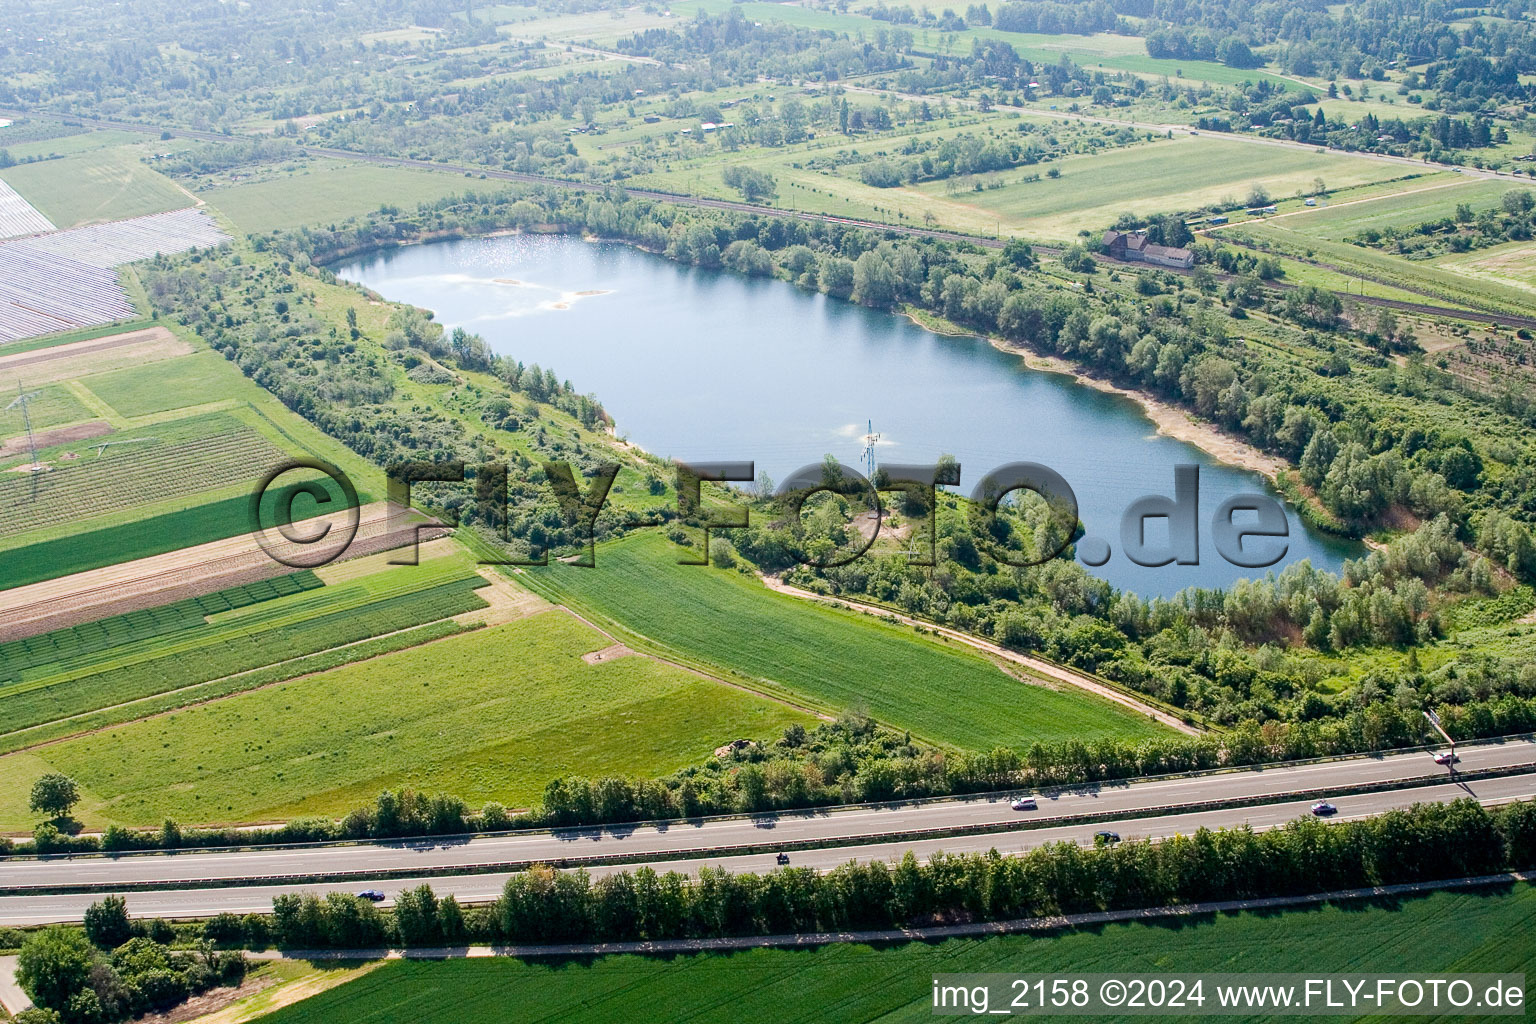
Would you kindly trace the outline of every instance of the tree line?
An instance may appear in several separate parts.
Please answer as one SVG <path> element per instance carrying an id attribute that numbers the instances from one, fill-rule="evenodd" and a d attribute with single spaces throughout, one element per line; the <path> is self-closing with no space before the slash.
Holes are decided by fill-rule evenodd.
<path id="1" fill-rule="evenodd" d="M 348 893 L 277 897 L 272 915 L 220 916 L 204 924 L 205 939 L 258 949 L 273 945 L 292 949 L 631 941 L 897 928 L 939 923 L 1002 920 L 1302 894 L 1492 874 L 1536 865 L 1536 806 L 1526 801 L 1489 809 L 1464 798 L 1448 804 L 1423 804 L 1359 820 L 1328 824 L 1306 817 L 1272 830 L 1208 829 L 1155 841 L 1046 844 L 1019 855 L 938 853 L 923 862 L 909 852 L 897 864 L 850 862 L 824 873 L 790 865 L 760 875 L 704 866 L 696 877 L 644 868 L 592 877 L 585 871 L 536 866 L 513 875 L 495 903 L 464 909 L 452 896 L 438 897 L 427 884 L 401 893 L 394 911 L 383 911 Z"/>

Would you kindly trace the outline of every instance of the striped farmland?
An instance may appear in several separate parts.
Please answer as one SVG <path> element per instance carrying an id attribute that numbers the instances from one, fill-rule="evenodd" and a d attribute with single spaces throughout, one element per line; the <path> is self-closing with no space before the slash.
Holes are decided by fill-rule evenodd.
<path id="1" fill-rule="evenodd" d="M 115 267 L 153 256 L 218 244 L 229 237 L 202 210 L 191 209 L 115 222 L 86 226 L 0 242 L 0 343 L 66 330 L 108 324 L 137 314 L 119 282 Z"/>
<path id="2" fill-rule="evenodd" d="M 54 225 L 6 182 L 0 180 L 0 239 L 54 231 Z"/>

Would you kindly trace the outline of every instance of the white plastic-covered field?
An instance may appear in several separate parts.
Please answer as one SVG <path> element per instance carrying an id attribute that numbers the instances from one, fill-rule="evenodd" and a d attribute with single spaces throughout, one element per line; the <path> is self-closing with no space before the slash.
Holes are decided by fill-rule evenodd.
<path id="1" fill-rule="evenodd" d="M 6 182 L 0 180 L 0 238 L 9 238 L 53 231 L 54 225 Z"/>
<path id="2" fill-rule="evenodd" d="M 210 217 L 196 208 L 0 241 L 0 343 L 66 330 L 105 324 L 135 316 L 136 311 L 119 284 L 116 266 L 157 255 L 216 245 L 229 238 Z"/>

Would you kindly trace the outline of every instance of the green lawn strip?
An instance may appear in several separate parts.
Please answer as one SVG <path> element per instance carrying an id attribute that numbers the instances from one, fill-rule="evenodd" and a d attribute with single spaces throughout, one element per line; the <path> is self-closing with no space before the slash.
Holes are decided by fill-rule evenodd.
<path id="1" fill-rule="evenodd" d="M 154 642 L 172 633 L 203 627 L 208 614 L 235 609 L 324 586 L 317 576 L 307 570 L 231 588 L 153 608 L 146 608 L 0 644 L 0 678 L 24 679 L 30 670 L 46 666 L 56 669 L 86 662 L 95 654 L 135 643 Z"/>
<path id="2" fill-rule="evenodd" d="M 561 611 L 551 610 L 514 622 L 391 655 L 38 748 L 27 754 L 75 777 L 86 792 L 87 823 L 155 824 L 168 815 L 187 822 L 247 821 L 307 814 L 340 814 L 374 797 L 381 788 L 405 785 L 457 793 L 475 804 L 492 798 L 514 806 L 534 803 L 551 777 L 568 773 L 658 776 L 697 762 L 729 738 L 770 738 L 807 715 L 640 655 L 587 664 L 581 655 L 608 646 L 610 640 Z M 0 827 L 13 828 L 31 821 L 24 794 L 0 793 Z"/>
<path id="3" fill-rule="evenodd" d="M 0 590 L 12 588 L 192 547 L 250 532 L 249 505 L 253 483 L 238 486 L 236 495 L 139 519 L 0 551 Z M 291 489 L 283 486 L 268 493 L 269 509 Z"/>
<path id="4" fill-rule="evenodd" d="M 223 356 L 211 351 L 202 351 L 149 365 L 129 368 L 91 376 L 88 382 L 90 391 L 126 418 L 134 418 L 224 400 L 237 400 L 245 395 L 245 378 L 230 373 L 230 366 Z"/>
<path id="5" fill-rule="evenodd" d="M 1507 888 L 1437 893 L 1393 901 L 1340 903 L 1299 909 L 1214 915 L 1104 925 L 1049 933 L 893 945 L 831 944 L 810 949 L 703 953 L 649 957 L 631 955 L 532 961 L 506 958 L 391 962 L 352 982 L 262 1018 L 265 1024 L 386 1024 L 473 1024 L 504 1020 L 509 992 L 547 1019 L 578 1024 L 629 1018 L 635 1006 L 649 1007 L 648 1021 L 734 1024 L 739 1021 L 832 1020 L 861 1024 L 932 1021 L 932 976 L 943 973 L 1113 973 L 1163 976 L 1177 972 L 1329 972 L 1415 974 L 1462 971 L 1531 973 L 1536 941 L 1528 922 L 1536 911 L 1536 887 L 1521 883 Z"/>
<path id="6" fill-rule="evenodd" d="M 365 606 L 330 612 L 281 629 L 269 629 L 252 633 L 237 628 L 197 642 L 185 640 L 162 645 L 160 654 L 63 681 L 23 683 L 0 690 L 0 711 L 15 729 L 36 725 L 338 647 L 483 608 L 486 604 L 473 590 L 479 577 L 384 599 Z"/>
<path id="7" fill-rule="evenodd" d="M 520 575 L 545 595 L 614 621 L 672 651 L 720 665 L 749 681 L 769 682 L 826 707 L 865 707 L 875 718 L 934 742 L 975 750 L 1109 735 L 1133 739 L 1161 734 L 1160 727 L 1104 699 L 1023 683 L 968 647 L 936 640 L 857 612 L 833 609 L 769 591 L 757 581 L 717 569 L 676 565 L 678 550 L 658 535 L 642 534 L 599 548 L 595 570 L 557 566 Z"/>
<path id="8" fill-rule="evenodd" d="M 418 646 L 482 627 L 443 620 L 342 647 L 227 676 L 180 689 L 0 735 L 0 753 L 8 753 L 71 736 L 140 719 L 309 674 L 317 673 Z"/>
<path id="9" fill-rule="evenodd" d="M 158 324 L 153 319 L 139 319 L 102 326 L 78 329 L 0 345 L 0 356 L 8 356 L 87 340 L 91 340 L 150 328 Z"/>

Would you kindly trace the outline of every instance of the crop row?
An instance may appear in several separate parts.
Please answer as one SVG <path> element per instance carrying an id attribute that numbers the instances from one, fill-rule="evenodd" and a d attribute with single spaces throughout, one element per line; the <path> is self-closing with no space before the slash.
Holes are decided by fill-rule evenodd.
<path id="1" fill-rule="evenodd" d="M 120 646 L 203 626 L 205 616 L 322 587 L 322 581 L 307 570 L 267 580 L 263 580 L 152 608 L 143 609 L 6 643 L 0 645 L 0 684 L 37 677 L 36 669 L 45 668 L 50 672 L 59 671 L 73 661 Z"/>
<path id="2" fill-rule="evenodd" d="M 336 649 L 329 650 L 165 693 L 142 698 L 128 705 L 116 705 L 71 718 L 0 734 L 0 753 L 6 753 L 84 732 L 101 729 L 236 694 L 302 676 L 324 672 L 353 663 L 408 649 L 481 627 L 477 625 L 463 625 L 451 620 L 442 620 Z"/>
<path id="3" fill-rule="evenodd" d="M 487 605 L 474 591 L 486 583 L 476 575 L 469 578 L 327 614 L 284 629 L 234 634 L 209 625 L 210 642 L 191 651 L 179 650 L 173 654 L 46 685 L 19 684 L 0 694 L 0 719 L 16 730 L 302 657 L 482 608 Z"/>
<path id="4" fill-rule="evenodd" d="M 283 453 L 255 431 L 246 429 L 227 434 L 180 443 L 142 442 L 143 446 L 99 456 L 84 456 L 72 465 L 57 466 L 50 472 L 35 475 L 9 474 L 10 479 L 0 480 L 0 537 L 62 522 L 76 521 L 163 499 L 192 494 L 252 478 L 282 459 Z"/>

